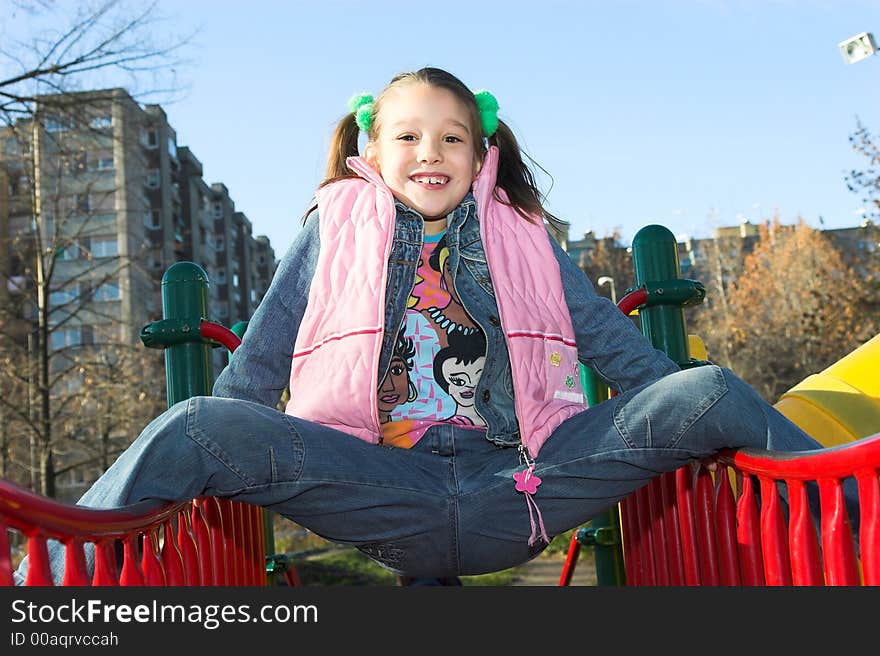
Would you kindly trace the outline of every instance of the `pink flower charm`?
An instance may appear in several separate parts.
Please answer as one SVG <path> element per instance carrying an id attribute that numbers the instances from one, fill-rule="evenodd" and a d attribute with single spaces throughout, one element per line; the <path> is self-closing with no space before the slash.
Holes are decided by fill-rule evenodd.
<path id="1" fill-rule="evenodd" d="M 515 489 L 520 492 L 524 492 L 528 494 L 535 494 L 537 488 L 541 483 L 541 479 L 532 473 L 532 467 L 519 472 L 514 473 L 513 477 L 516 482 Z"/>

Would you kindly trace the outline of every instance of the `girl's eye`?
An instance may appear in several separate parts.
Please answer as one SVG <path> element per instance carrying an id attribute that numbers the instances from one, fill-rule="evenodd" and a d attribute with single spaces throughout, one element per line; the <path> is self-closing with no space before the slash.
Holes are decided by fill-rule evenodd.
<path id="1" fill-rule="evenodd" d="M 459 143 L 463 141 L 463 140 L 456 136 L 452 135 L 445 137 L 445 141 L 449 142 L 450 143 Z"/>
<path id="2" fill-rule="evenodd" d="M 413 141 L 417 138 L 413 135 L 408 134 L 406 135 L 402 135 L 398 137 L 398 140 L 407 141 Z"/>

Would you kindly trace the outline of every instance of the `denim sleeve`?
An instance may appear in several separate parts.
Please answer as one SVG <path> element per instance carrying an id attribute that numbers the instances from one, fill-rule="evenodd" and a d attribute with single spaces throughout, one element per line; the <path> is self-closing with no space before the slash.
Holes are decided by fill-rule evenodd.
<path id="1" fill-rule="evenodd" d="M 559 263 L 566 301 L 571 315 L 577 344 L 579 360 L 592 368 L 612 389 L 621 392 L 679 370 L 679 366 L 660 350 L 654 348 L 650 342 L 610 300 L 597 294 L 587 276 L 551 236 L 554 252 Z"/>
<path id="2" fill-rule="evenodd" d="M 247 400 L 272 407 L 276 406 L 289 383 L 292 353 L 306 306 L 320 248 L 319 223 L 317 209 L 308 215 L 304 226 L 280 262 L 268 290 L 249 322 L 241 344 L 231 357 L 229 363 L 218 377 L 213 388 L 214 396 Z"/>

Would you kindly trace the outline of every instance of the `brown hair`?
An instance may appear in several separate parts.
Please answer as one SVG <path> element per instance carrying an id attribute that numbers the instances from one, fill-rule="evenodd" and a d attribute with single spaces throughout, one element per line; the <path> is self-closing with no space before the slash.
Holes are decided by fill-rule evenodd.
<path id="1" fill-rule="evenodd" d="M 499 159 L 495 198 L 501 202 L 497 192 L 498 187 L 506 192 L 510 205 L 527 221 L 536 216 L 544 218 L 556 228 L 564 228 L 568 224 L 545 210 L 542 203 L 543 195 L 537 188 L 532 171 L 523 160 L 524 154 L 532 164 L 544 170 L 521 150 L 513 133 L 507 125 L 499 119 L 496 132 L 486 142 L 499 148 Z M 418 82 L 437 88 L 448 90 L 467 107 L 471 118 L 471 134 L 484 136 L 479 111 L 472 91 L 458 78 L 442 69 L 427 67 L 414 72 L 397 74 L 374 101 L 368 138 L 371 142 L 377 139 L 380 127 L 379 116 L 383 102 L 390 90 L 408 83 Z M 351 112 L 339 121 L 333 135 L 324 180 L 320 186 L 356 175 L 346 165 L 346 157 L 358 155 L 359 129 Z M 474 139 L 475 157 L 481 162 L 485 155 L 483 138 Z"/>

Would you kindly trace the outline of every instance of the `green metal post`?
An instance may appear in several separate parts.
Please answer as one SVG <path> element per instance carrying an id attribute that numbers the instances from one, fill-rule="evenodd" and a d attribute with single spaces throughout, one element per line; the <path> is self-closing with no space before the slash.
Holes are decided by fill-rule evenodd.
<path id="1" fill-rule="evenodd" d="M 586 527 L 578 530 L 577 539 L 581 544 L 593 547 L 598 586 L 619 586 L 625 584 L 625 572 L 622 555 L 618 512 L 615 505 L 610 510 L 593 517 Z M 609 388 L 592 369 L 580 364 L 580 379 L 590 407 L 609 399 Z"/>
<path id="2" fill-rule="evenodd" d="M 178 331 L 188 336 L 199 335 L 201 317 L 207 317 L 207 298 L 208 276 L 201 267 L 191 262 L 178 262 L 169 267 L 162 280 L 163 319 L 178 322 Z M 167 398 L 169 407 L 180 401 L 196 396 L 211 395 L 213 385 L 213 371 L 211 363 L 211 346 L 205 341 L 197 338 L 193 341 L 181 341 L 165 348 L 165 362 L 167 389 Z"/>
<path id="3" fill-rule="evenodd" d="M 643 228 L 635 235 L 632 245 L 633 262 L 637 286 L 676 281 L 680 276 L 676 239 L 670 230 L 661 225 L 650 225 Z M 639 317 L 642 331 L 655 347 L 662 350 L 676 363 L 685 364 L 689 362 L 689 349 L 682 303 L 649 305 L 639 310 Z M 653 291 L 659 298 L 667 292 L 661 283 Z"/>

